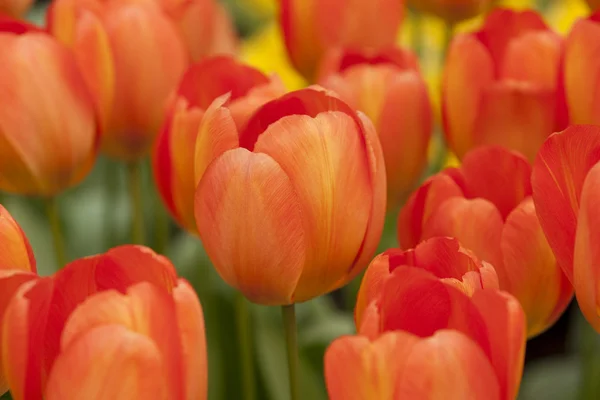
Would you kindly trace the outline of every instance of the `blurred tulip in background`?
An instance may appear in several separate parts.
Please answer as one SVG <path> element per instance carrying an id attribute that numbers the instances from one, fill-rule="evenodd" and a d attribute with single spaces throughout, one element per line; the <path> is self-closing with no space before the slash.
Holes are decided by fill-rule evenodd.
<path id="1" fill-rule="evenodd" d="M 11 94 L 0 97 L 0 190 L 18 194 L 51 197 L 79 183 L 90 171 L 96 159 L 99 141 L 97 123 L 92 100 L 72 54 L 54 38 L 32 26 L 14 21 L 0 19 L 0 93 Z"/>
<path id="2" fill-rule="evenodd" d="M 452 24 L 458 22 L 471 18 L 488 11 L 496 0 L 408 0 L 408 4 L 418 10 L 423 12 L 432 14 L 441 18 Z"/>
<path id="3" fill-rule="evenodd" d="M 550 327 L 561 315 L 571 300 L 573 289 L 557 262 L 542 230 L 531 195 L 532 191 L 530 182 L 531 166 L 527 160 L 517 153 L 497 146 L 480 148 L 468 153 L 459 169 L 450 168 L 428 179 L 410 198 L 400 212 L 398 223 L 398 233 L 401 246 L 405 249 L 413 248 L 422 240 L 438 236 L 448 236 L 457 238 L 463 246 L 471 250 L 478 258 L 493 265 L 499 277 L 500 288 L 514 295 L 521 303 L 527 316 L 528 336 L 535 336 Z"/>
<path id="4" fill-rule="evenodd" d="M 237 128 L 241 130 L 254 111 L 267 102 L 285 93 L 285 88 L 277 77 L 269 78 L 257 70 L 226 56 L 219 56 L 206 59 L 190 67 L 181 82 L 169 114 L 159 136 L 153 158 L 153 170 L 158 189 L 168 210 L 181 226 L 192 232 L 196 231 L 194 212 L 194 195 L 197 184 L 207 166 L 222 153 L 238 145 L 238 138 L 234 136 L 235 129 L 226 130 L 212 129 L 215 122 L 230 117 Z M 211 108 L 214 100 L 226 94 Z"/>
<path id="5" fill-rule="evenodd" d="M 342 101 L 319 89 L 304 89 L 286 95 L 266 104 L 258 110 L 239 133 L 231 114 L 223 109 L 208 128 L 239 139 L 239 147 L 225 152 L 208 166 L 197 188 L 195 210 L 198 230 L 208 255 L 222 278 L 252 301 L 260 304 L 285 305 L 305 301 L 343 286 L 363 270 L 377 247 L 383 227 L 386 199 L 385 167 L 380 145 L 373 125 L 364 115 L 358 114 Z"/>
<path id="6" fill-rule="evenodd" d="M 15 18 L 19 18 L 23 17 L 33 4 L 34 0 L 0 0 L 0 16 L 4 15 Z"/>
<path id="7" fill-rule="evenodd" d="M 343 50 L 333 50 L 325 56 L 320 69 L 318 82 L 323 86 L 334 91 L 350 106 L 365 113 L 372 121 L 376 128 L 382 147 L 386 166 L 388 197 L 388 208 L 392 209 L 397 207 L 414 186 L 422 174 L 427 163 L 427 151 L 433 128 L 433 114 L 426 84 L 419 72 L 416 58 L 411 52 L 398 48 L 389 48 L 378 52 Z"/>
<path id="8" fill-rule="evenodd" d="M 442 87 L 442 111 L 444 123 L 444 131 L 450 149 L 461 159 L 474 147 L 486 144 L 501 145 L 520 152 L 530 160 L 534 158 L 542 143 L 551 133 L 566 128 L 568 121 L 562 78 L 563 42 L 560 36 L 552 31 L 545 23 L 540 15 L 530 10 L 520 12 L 507 9 L 496 9 L 490 13 L 481 29 L 477 32 L 458 34 L 452 40 L 445 66 Z"/>

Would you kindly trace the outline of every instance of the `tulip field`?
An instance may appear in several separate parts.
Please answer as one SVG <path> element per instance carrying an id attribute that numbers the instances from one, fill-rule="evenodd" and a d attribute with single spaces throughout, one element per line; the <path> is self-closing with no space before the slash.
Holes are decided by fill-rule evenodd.
<path id="1" fill-rule="evenodd" d="M 597 0 L 0 0 L 0 400 L 600 400 L 600 11 Z"/>

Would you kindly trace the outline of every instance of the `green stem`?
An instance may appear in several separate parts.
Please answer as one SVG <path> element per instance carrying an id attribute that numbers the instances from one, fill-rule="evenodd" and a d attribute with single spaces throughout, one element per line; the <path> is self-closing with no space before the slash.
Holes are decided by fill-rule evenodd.
<path id="1" fill-rule="evenodd" d="M 169 235 L 169 217 L 165 211 L 161 201 L 158 195 L 156 196 L 155 219 L 155 251 L 160 254 L 165 254 L 166 248 L 168 243 Z"/>
<path id="2" fill-rule="evenodd" d="M 448 22 L 445 23 L 444 41 L 443 45 L 442 62 L 445 62 L 448 52 L 453 36 L 455 25 L 453 22 Z"/>
<path id="3" fill-rule="evenodd" d="M 135 244 L 144 244 L 144 221 L 143 212 L 142 189 L 142 185 L 141 162 L 133 162 L 128 165 L 128 181 L 130 192 L 131 207 L 133 215 L 132 218 L 132 242 Z"/>
<path id="4" fill-rule="evenodd" d="M 290 394 L 290 400 L 299 400 L 298 368 L 299 364 L 297 338 L 297 332 L 295 310 L 295 304 L 281 306 L 282 310 L 284 329 L 286 339 L 289 374 Z"/>
<path id="5" fill-rule="evenodd" d="M 119 174 L 121 165 L 116 163 L 112 160 L 108 159 L 104 159 L 105 165 L 104 171 L 105 177 L 104 188 L 108 193 L 107 199 L 115 198 L 119 190 Z M 114 204 L 110 201 L 105 201 L 104 208 L 105 215 L 104 220 L 105 243 L 107 248 L 114 247 L 117 243 L 115 239 L 114 218 Z"/>
<path id="6" fill-rule="evenodd" d="M 600 338 L 597 332 L 593 329 L 582 315 L 578 315 L 579 333 L 579 339 L 581 363 L 582 370 L 581 375 L 581 383 L 579 393 L 580 400 L 596 399 L 600 398 L 600 362 L 597 357 L 600 353 Z"/>
<path id="7" fill-rule="evenodd" d="M 60 215 L 57 198 L 55 197 L 46 198 L 46 211 L 48 220 L 50 227 L 53 240 L 54 250 L 58 269 L 59 269 L 65 266 L 67 261 L 65 250 L 65 243 L 61 226 Z"/>
<path id="8" fill-rule="evenodd" d="M 236 301 L 236 310 L 238 337 L 240 347 L 242 371 L 243 391 L 246 400 L 254 400 L 256 392 L 254 366 L 252 351 L 251 322 L 251 316 L 249 310 L 249 306 L 248 302 L 242 294 L 238 293 Z"/>
<path id="9" fill-rule="evenodd" d="M 423 21 L 422 14 L 417 11 L 411 10 L 412 23 L 411 38 L 413 52 L 414 52 L 420 60 L 423 56 Z"/>

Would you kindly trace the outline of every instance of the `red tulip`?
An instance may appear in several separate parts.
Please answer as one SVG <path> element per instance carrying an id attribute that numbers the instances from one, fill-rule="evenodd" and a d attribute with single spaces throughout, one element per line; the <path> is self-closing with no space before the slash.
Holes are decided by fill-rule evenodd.
<path id="1" fill-rule="evenodd" d="M 360 48 L 372 48 L 377 49 L 391 46 L 396 43 L 397 34 L 404 12 L 404 6 L 401 0 L 375 0 L 371 1 L 359 0 L 280 0 L 280 21 L 289 57 L 296 69 L 309 80 L 314 79 L 319 64 L 326 51 L 337 47 Z"/>
<path id="2" fill-rule="evenodd" d="M 206 129 L 220 133 L 219 140 L 229 137 L 238 138 L 240 147 L 225 152 L 208 166 L 196 190 L 195 211 L 198 231 L 208 255 L 224 280 L 255 303 L 278 305 L 305 301 L 343 286 L 364 268 L 376 249 L 383 227 L 385 207 L 385 170 L 380 146 L 373 126 L 365 116 L 357 113 L 339 99 L 317 89 L 305 89 L 290 93 L 266 104 L 257 111 L 243 129 L 239 130 L 229 112 L 216 101 L 214 117 L 205 116 Z"/>
<path id="3" fill-rule="evenodd" d="M 212 160 L 225 151 L 238 146 L 237 136 L 225 141 L 219 141 L 218 132 L 201 128 L 201 120 L 206 114 L 209 121 L 219 109 L 214 106 L 207 115 L 207 110 L 213 101 L 219 97 L 231 93 L 226 101 L 228 111 L 238 127 L 242 128 L 254 111 L 265 103 L 285 93 L 284 85 L 276 78 L 270 79 L 256 69 L 244 65 L 229 57 L 222 56 L 207 59 L 191 67 L 185 74 L 179 87 L 175 101 L 159 136 L 153 157 L 154 176 L 160 193 L 171 214 L 183 227 L 192 232 L 196 231 L 194 212 L 194 192 L 201 175 L 195 177 L 195 165 L 200 169 L 200 163 L 206 168 Z M 196 157 L 196 145 L 198 141 L 198 152 Z"/>
<path id="4" fill-rule="evenodd" d="M 491 7 L 494 0 L 409 0 L 409 5 L 424 12 L 433 14 L 451 23 L 455 23 L 467 19 L 472 18 L 486 11 Z"/>
<path id="5" fill-rule="evenodd" d="M 75 261 L 51 277 L 37 279 L 21 286 L 8 305 L 3 323 L 3 363 L 12 396 L 17 400 L 50 399 L 126 399 L 139 398 L 206 399 L 206 353 L 202 309 L 192 288 L 184 281 L 176 277 L 174 268 L 168 260 L 143 247 L 123 246 L 101 255 Z"/>
<path id="6" fill-rule="evenodd" d="M 550 134 L 567 126 L 568 120 L 562 84 L 561 68 L 563 48 L 562 39 L 547 27 L 540 16 L 532 11 L 518 12 L 510 10 L 499 9 L 490 13 L 482 29 L 477 32 L 457 35 L 451 43 L 443 77 L 442 110 L 446 137 L 452 151 L 462 159 L 469 150 L 483 144 L 501 145 L 520 152 L 532 161 L 543 142 Z"/>
<path id="7" fill-rule="evenodd" d="M 598 312 L 600 303 L 598 296 L 600 266 L 598 262 L 597 245 L 599 239 L 597 206 L 600 192 L 599 180 L 600 142 L 600 127 L 596 126 L 575 125 L 560 133 L 553 134 L 546 142 L 540 151 L 534 165 L 532 179 L 533 197 L 541 225 L 559 264 L 573 284 L 579 305 L 583 313 L 592 326 L 600 333 L 600 316 Z"/>
<path id="8" fill-rule="evenodd" d="M 0 17 L 3 14 L 15 18 L 19 18 L 24 16 L 30 8 L 33 3 L 33 0 L 2 0 L 0 3 Z"/>
<path id="9" fill-rule="evenodd" d="M 363 111 L 373 122 L 377 130 L 382 146 L 386 166 L 388 194 L 388 207 L 395 207 L 414 186 L 420 177 L 427 162 L 427 150 L 432 131 L 433 117 L 426 84 L 419 72 L 415 56 L 408 51 L 396 48 L 392 48 L 379 52 L 362 52 L 350 50 L 330 52 L 321 65 L 319 84 L 334 91 L 353 108 Z"/>
<path id="10" fill-rule="evenodd" d="M 531 195 L 531 167 L 527 160 L 518 154 L 499 147 L 482 147 L 471 152 L 466 156 L 460 169 L 449 169 L 429 179 L 412 195 L 399 214 L 398 233 L 401 246 L 406 249 L 416 246 L 419 241 L 436 236 L 448 236 L 457 238 L 463 246 L 473 251 L 478 258 L 493 265 L 499 277 L 500 288 L 514 295 L 521 303 L 527 316 L 528 336 L 534 336 L 551 326 L 564 311 L 572 296 L 572 288 L 557 262 L 542 230 Z"/>
<path id="11" fill-rule="evenodd" d="M 580 20 L 575 23 L 565 42 L 564 82 L 568 107 L 573 124 L 600 124 L 600 99 L 595 92 L 595 83 L 598 76 L 598 69 L 600 65 L 600 57 L 596 54 L 600 48 L 600 40 L 597 40 L 597 36 L 600 32 L 600 11 L 593 14 L 588 18 Z M 591 86 L 589 82 L 594 82 Z"/>
<path id="12" fill-rule="evenodd" d="M 0 100 L 0 190 L 20 194 L 42 196 L 52 196 L 77 184 L 89 173 L 96 158 L 99 140 L 93 103 L 74 59 L 68 50 L 50 36 L 36 28 L 24 23 L 0 18 L 0 92 L 5 94 Z"/>
<path id="13" fill-rule="evenodd" d="M 453 346 L 449 341 L 447 351 L 456 351 L 464 346 L 470 347 L 461 361 L 443 358 L 437 362 L 436 358 L 420 357 L 416 360 L 408 354 L 396 354 L 395 368 L 403 368 L 404 362 L 410 365 L 420 360 L 406 377 L 406 381 L 398 378 L 387 383 L 396 384 L 395 390 L 405 394 L 417 390 L 411 398 L 436 398 L 435 394 L 448 389 L 451 398 L 469 398 L 464 393 L 478 394 L 480 388 L 466 386 L 476 378 L 470 374 L 481 368 L 494 373 L 484 373 L 484 379 L 492 383 L 487 398 L 514 399 L 518 391 L 524 361 L 525 339 L 525 316 L 517 300 L 505 292 L 486 288 L 493 286 L 493 279 L 483 284 L 484 288 L 477 288 L 469 295 L 456 282 L 464 268 L 459 259 L 464 257 L 454 250 L 455 263 L 448 263 L 443 254 L 424 254 L 431 258 L 431 263 L 425 262 L 419 267 L 403 265 L 404 261 L 390 256 L 389 263 L 391 273 L 384 277 L 379 289 L 364 311 L 358 332 L 373 340 L 390 331 L 403 331 L 421 338 L 433 337 L 427 340 L 435 342 L 437 335 L 447 329 L 459 332 L 466 337 Z M 458 365 L 465 365 L 459 371 L 465 372 L 456 378 L 461 384 L 455 389 L 448 388 L 448 374 L 456 373 Z M 360 385 L 362 381 L 347 376 L 348 385 Z M 477 275 L 490 277 L 489 271 L 473 271 Z M 473 356 L 476 347 L 485 357 Z M 470 277 L 466 274 L 462 280 L 469 286 Z M 427 385 L 416 384 L 423 378 Z M 443 249 L 439 242 L 434 248 Z M 412 256 L 417 256 L 418 248 Z M 384 399 L 400 397 L 380 397 Z M 456 269 L 451 271 L 448 266 Z"/>
<path id="14" fill-rule="evenodd" d="M 186 51 L 175 27 L 167 16 L 154 2 L 144 1 L 97 1 L 57 0 L 52 5 L 48 14 L 49 30 L 61 41 L 72 48 L 94 98 L 101 117 L 103 133 L 103 149 L 109 156 L 131 161 L 141 158 L 149 152 L 163 120 L 167 98 L 176 87 L 188 63 Z"/>

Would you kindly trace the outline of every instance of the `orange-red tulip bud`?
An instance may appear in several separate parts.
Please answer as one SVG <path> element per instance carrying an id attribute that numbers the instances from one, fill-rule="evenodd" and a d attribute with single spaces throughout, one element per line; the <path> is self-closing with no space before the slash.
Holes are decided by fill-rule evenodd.
<path id="1" fill-rule="evenodd" d="M 12 396 L 15 400 L 46 399 L 94 399 L 98 398 L 125 399 L 152 397 L 184 400 L 205 399 L 207 383 L 206 349 L 202 308 L 193 290 L 188 283 L 176 277 L 174 268 L 168 260 L 143 247 L 124 246 L 110 250 L 105 254 L 75 261 L 53 276 L 28 282 L 19 288 L 6 309 L 3 324 L 3 363 Z"/>
<path id="2" fill-rule="evenodd" d="M 564 82 L 568 107 L 571 118 L 573 124 L 600 124 L 600 98 L 594 89 L 594 85 L 590 86 L 590 82 L 596 82 L 599 76 L 600 60 L 598 53 L 600 49 L 600 41 L 597 37 L 600 33 L 600 10 L 588 18 L 577 21 L 573 27 L 565 42 L 564 75 Z"/>
<path id="3" fill-rule="evenodd" d="M 409 0 L 408 4 L 418 10 L 435 15 L 451 23 L 455 23 L 467 19 L 472 18 L 487 11 L 491 7 L 495 0 Z"/>
<path id="4" fill-rule="evenodd" d="M 89 172 L 96 158 L 99 140 L 93 103 L 72 54 L 52 37 L 27 24 L 0 18 L 0 90 L 3 94 L 0 99 L 0 190 L 26 195 L 51 196 L 79 183 Z"/>
<path id="5" fill-rule="evenodd" d="M 418 70 L 417 60 L 411 52 L 397 48 L 390 48 L 379 52 L 333 50 L 327 54 L 321 66 L 319 84 L 334 91 L 350 106 L 365 113 L 375 125 L 382 146 L 386 167 L 388 195 L 388 207 L 396 207 L 414 186 L 421 175 L 427 162 L 427 150 L 432 131 L 433 116 L 426 84 Z"/>
<path id="6" fill-rule="evenodd" d="M 395 45 L 399 27 L 403 17 L 404 5 L 402 1 L 394 0 L 374 0 L 370 1 L 360 0 L 280 0 L 280 21 L 289 57 L 296 69 L 310 81 L 316 78 L 317 69 L 322 58 L 327 51 L 338 47 L 357 48 L 371 48 L 378 49 Z"/>
<path id="7" fill-rule="evenodd" d="M 456 351 L 463 346 L 467 346 L 465 355 L 453 361 L 453 357 L 439 359 L 428 357 L 413 356 L 407 352 L 390 354 L 389 367 L 404 369 L 404 364 L 410 365 L 405 375 L 378 376 L 376 371 L 371 372 L 380 378 L 371 383 L 365 375 L 362 379 L 347 377 L 347 385 L 355 385 L 358 392 L 361 385 L 378 382 L 383 385 L 392 385 L 394 396 L 386 395 L 377 399 L 436 398 L 436 393 L 444 393 L 443 398 L 514 399 L 518 391 L 523 367 L 525 344 L 525 315 L 517 300 L 507 293 L 494 289 L 493 269 L 488 266 L 478 269 L 477 262 L 468 254 L 458 248 L 456 242 L 441 242 L 427 242 L 423 245 L 431 249 L 416 249 L 414 253 L 391 252 L 387 254 L 390 273 L 382 277 L 377 292 L 371 292 L 372 299 L 364 311 L 358 328 L 360 334 L 377 341 L 383 340 L 388 332 L 407 334 L 402 340 L 415 343 L 426 341 L 436 342 L 435 338 L 447 329 L 464 335 L 460 343 L 444 345 L 445 351 Z M 368 361 L 325 367 L 330 394 L 341 388 L 329 378 L 335 374 L 353 374 L 354 369 L 369 368 Z M 483 378 L 489 383 L 489 392 L 482 398 L 479 386 L 469 387 L 476 379 L 473 375 L 480 367 L 485 371 Z M 448 380 L 448 374 L 456 374 L 458 365 L 464 366 L 456 378 L 460 387 L 446 387 L 455 380 Z M 379 260 L 371 266 L 378 268 L 383 260 Z M 406 261 L 418 264 L 414 266 L 405 265 Z M 471 392 L 475 397 L 464 396 Z M 460 274 L 470 268 L 466 275 Z M 345 398 L 336 393 L 336 398 Z M 354 397 L 359 400 L 369 397 Z M 443 252 L 450 252 L 450 258 Z"/>
<path id="8" fill-rule="evenodd" d="M 373 125 L 363 114 L 358 114 L 342 101 L 319 89 L 310 88 L 290 93 L 266 104 L 253 115 L 244 128 L 239 131 L 230 112 L 216 101 L 215 110 L 206 128 L 222 133 L 220 138 L 239 138 L 239 147 L 225 152 L 214 160 L 206 169 L 196 191 L 195 213 L 199 234 L 209 256 L 222 278 L 252 301 L 263 304 L 286 304 L 305 301 L 343 286 L 364 268 L 376 249 L 383 227 L 386 198 L 385 169 L 380 145 Z"/>
<path id="9" fill-rule="evenodd" d="M 238 145 L 237 138 L 231 137 L 229 141 L 218 140 L 222 132 L 203 128 L 210 125 L 215 112 L 220 112 L 214 106 L 207 115 L 207 110 L 213 101 L 219 97 L 231 93 L 226 101 L 222 99 L 238 128 L 242 128 L 255 110 L 267 102 L 285 93 L 285 88 L 278 78 L 269 78 L 254 68 L 244 65 L 229 57 L 221 56 L 205 60 L 189 68 L 181 81 L 175 100 L 159 135 L 153 158 L 154 175 L 161 196 L 168 209 L 177 222 L 191 232 L 196 232 L 194 209 L 194 193 L 202 172 L 195 178 L 196 167 L 203 170 L 220 154 Z M 201 130 L 201 122 L 205 113 L 207 120 Z"/>
<path id="10" fill-rule="evenodd" d="M 478 148 L 467 154 L 460 169 L 449 169 L 429 179 L 414 193 L 400 212 L 398 223 L 398 233 L 401 246 L 406 249 L 414 247 L 422 240 L 437 236 L 448 236 L 457 238 L 464 247 L 470 249 L 480 259 L 493 265 L 499 277 L 500 288 L 514 295 L 521 303 L 527 316 L 528 336 L 537 335 L 552 325 L 564 311 L 572 296 L 573 289 L 556 260 L 541 227 L 531 195 L 532 191 L 530 180 L 531 166 L 524 157 L 501 147 L 495 146 Z"/>
<path id="11" fill-rule="evenodd" d="M 560 265 L 573 284 L 580 309 L 593 327 L 600 333 L 600 268 L 598 248 L 600 237 L 600 222 L 597 207 L 600 197 L 600 127 L 589 125 L 575 125 L 560 133 L 553 134 L 546 142 L 540 151 L 534 165 L 532 179 L 533 197 L 542 227 Z"/>
<path id="12" fill-rule="evenodd" d="M 182 41 L 175 26 L 159 6 L 150 1 L 130 1 L 86 2 L 75 0 L 59 0 L 54 2 L 48 14 L 49 29 L 58 39 L 73 49 L 86 81 L 93 94 L 101 118 L 103 134 L 103 151 L 110 156 L 130 161 L 138 160 L 149 152 L 163 120 L 167 98 L 176 87 L 188 63 L 188 58 Z"/>
<path id="13" fill-rule="evenodd" d="M 33 0 L 0 0 L 0 17 L 4 15 L 15 18 L 19 18 L 24 16 L 29 9 L 33 3 Z"/>
<path id="14" fill-rule="evenodd" d="M 446 139 L 453 151 L 461 160 L 469 150 L 483 144 L 501 145 L 520 152 L 530 160 L 534 158 L 542 143 L 550 134 L 567 126 L 568 118 L 562 81 L 563 42 L 559 35 L 550 30 L 539 15 L 532 11 L 519 12 L 499 8 L 491 13 L 480 31 L 457 35 L 451 43 L 444 71 L 442 95 L 442 109 Z"/>

